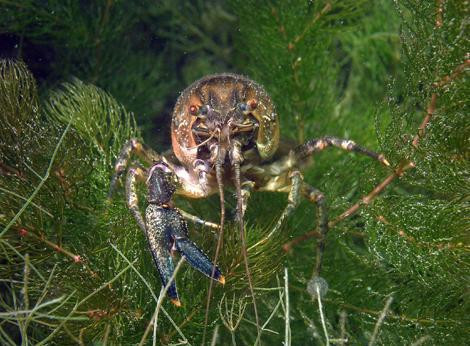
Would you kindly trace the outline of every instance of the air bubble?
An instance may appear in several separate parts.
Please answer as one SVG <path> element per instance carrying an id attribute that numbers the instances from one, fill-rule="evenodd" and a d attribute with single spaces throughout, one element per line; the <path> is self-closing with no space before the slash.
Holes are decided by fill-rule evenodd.
<path id="1" fill-rule="evenodd" d="M 320 298 L 323 298 L 326 294 L 328 290 L 328 284 L 326 280 L 321 277 L 317 276 L 315 277 L 314 277 L 308 282 L 307 287 L 307 292 L 311 295 L 313 299 L 317 299 L 317 293 L 319 290 Z"/>

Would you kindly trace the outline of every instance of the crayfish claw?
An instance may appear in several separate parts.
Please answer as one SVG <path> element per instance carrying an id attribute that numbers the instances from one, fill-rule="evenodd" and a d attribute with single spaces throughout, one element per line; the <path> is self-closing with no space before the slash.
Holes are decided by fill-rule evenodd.
<path id="1" fill-rule="evenodd" d="M 176 307 L 180 307 L 182 306 L 181 301 L 177 298 L 175 299 L 171 299 L 171 301 Z"/>
<path id="2" fill-rule="evenodd" d="M 152 237 L 149 237 L 149 242 L 151 250 L 152 256 L 156 265 L 160 278 L 162 282 L 162 287 L 166 287 L 171 279 L 173 275 L 174 271 L 174 265 L 172 257 L 170 251 L 161 247 L 152 246 Z M 173 304 L 177 306 L 181 305 L 181 303 L 178 305 L 179 299 L 177 292 L 175 279 L 174 277 L 167 289 L 167 295 L 171 300 Z"/>
<path id="3" fill-rule="evenodd" d="M 225 283 L 225 279 L 221 272 L 219 268 L 213 264 L 211 260 L 192 242 L 188 238 L 183 237 L 175 239 L 175 244 L 178 251 L 189 263 L 193 267 L 208 277 L 220 282 L 223 284 Z"/>
<path id="4" fill-rule="evenodd" d="M 187 260 L 190 265 L 205 275 L 224 284 L 225 280 L 220 271 L 212 262 L 207 255 L 192 242 L 188 238 L 188 228 L 183 216 L 172 204 L 172 197 L 176 190 L 174 183 L 174 174 L 164 162 L 158 161 L 152 166 L 148 172 L 147 182 L 149 191 L 148 196 L 148 204 L 145 215 L 145 221 L 141 221 L 142 227 L 146 235 L 151 252 L 162 282 L 163 287 L 168 286 L 167 295 L 175 306 L 181 306 L 176 287 L 175 278 L 175 270 L 172 256 L 176 251 Z M 140 219 L 136 218 L 139 223 Z"/>
<path id="5" fill-rule="evenodd" d="M 186 223 L 177 209 L 171 207 L 152 204 L 148 206 L 146 213 L 146 235 L 154 261 L 157 267 L 162 283 L 163 287 L 166 287 L 174 274 L 174 264 L 172 255 L 176 252 L 185 257 L 186 261 L 193 267 L 205 275 L 224 284 L 225 280 L 221 273 L 220 269 L 214 265 L 207 255 L 192 242 L 187 237 L 188 232 Z M 181 306 L 176 287 L 175 279 L 168 285 L 167 295 L 175 306 Z"/>

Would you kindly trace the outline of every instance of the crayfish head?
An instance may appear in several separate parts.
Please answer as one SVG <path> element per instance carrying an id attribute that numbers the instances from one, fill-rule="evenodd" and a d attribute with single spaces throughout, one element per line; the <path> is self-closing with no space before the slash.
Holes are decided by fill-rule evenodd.
<path id="1" fill-rule="evenodd" d="M 240 143 L 242 151 L 254 149 L 261 160 L 265 160 L 271 157 L 277 149 L 279 141 L 279 128 L 278 119 L 270 98 L 261 86 L 243 76 L 232 74 L 221 74 L 206 77 L 194 83 L 185 90 L 178 99 L 174 110 L 172 122 L 172 140 L 173 150 L 178 159 L 188 168 L 197 160 L 207 160 L 214 168 L 217 161 L 225 159 L 224 153 L 229 152 L 235 141 Z"/>

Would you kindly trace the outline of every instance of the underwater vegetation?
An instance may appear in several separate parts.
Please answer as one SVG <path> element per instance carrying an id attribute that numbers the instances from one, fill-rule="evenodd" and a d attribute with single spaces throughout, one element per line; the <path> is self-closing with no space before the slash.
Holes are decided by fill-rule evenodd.
<path id="1" fill-rule="evenodd" d="M 241 344 L 411 344 L 415 345 L 464 344 L 468 337 L 469 124 L 468 119 L 468 3 L 461 1 L 331 1 L 140 1 L 0 1 L 0 344 L 32 344 Z M 320 277 L 315 275 L 319 233 L 316 205 L 303 199 L 274 236 L 262 241 L 271 232 L 287 203 L 287 193 L 252 192 L 244 217 L 246 254 L 251 281 L 247 274 L 239 225 L 235 220 L 237 201 L 234 188 L 225 191 L 226 222 L 217 265 L 225 277 L 225 285 L 213 285 L 208 305 L 209 280 L 176 256 L 174 262 L 181 307 L 174 306 L 166 297 L 144 235 L 126 205 L 124 187 L 120 183 L 112 200 L 107 199 L 111 180 L 120 150 L 130 138 L 137 138 L 162 154 L 171 148 L 170 131 L 172 109 L 182 89 L 205 75 L 224 72 L 240 73 L 261 84 L 272 99 L 279 118 L 281 150 L 328 135 L 352 140 L 387 157 L 389 168 L 361 155 L 330 147 L 317 154 L 302 170 L 303 179 L 323 192 L 329 223 Z M 173 198 L 176 207 L 216 224 L 220 222 L 219 195 L 203 199 Z M 188 222 L 189 238 L 214 260 L 219 235 L 215 229 Z M 141 211 L 147 206 L 145 185 L 137 186 Z"/>

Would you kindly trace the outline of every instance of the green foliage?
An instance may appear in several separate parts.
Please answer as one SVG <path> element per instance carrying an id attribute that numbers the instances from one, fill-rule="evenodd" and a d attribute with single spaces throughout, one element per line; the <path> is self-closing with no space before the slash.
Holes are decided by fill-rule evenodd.
<path id="1" fill-rule="evenodd" d="M 46 3 L 34 0 L 0 1 L 0 34 L 15 35 L 17 41 L 8 56 L 22 57 L 36 76 L 41 80 L 44 87 L 56 86 L 73 77 L 105 89 L 121 101 L 126 108 L 138 115 L 137 119 L 147 143 L 167 150 L 169 141 L 167 119 L 179 91 L 200 76 L 222 70 L 230 69 L 230 28 L 235 19 L 233 15 L 229 14 L 218 1 L 198 1 L 189 3 L 185 1 L 141 1 L 137 3 L 122 1 L 50 1 Z"/>
<path id="2" fill-rule="evenodd" d="M 304 201 L 287 222 L 282 233 L 248 252 L 263 332 L 260 343 L 325 344 L 325 329 L 331 344 L 343 344 L 342 337 L 352 344 L 464 344 L 468 334 L 467 276 L 469 175 L 468 77 L 467 4 L 457 1 L 428 2 L 408 0 L 394 6 L 385 1 L 229 1 L 95 2 L 22 0 L 17 2 L 0 1 L 0 41 L 6 34 L 18 41 L 18 47 L 0 55 L 20 57 L 26 61 L 0 60 L 0 344 L 86 343 L 149 344 L 154 332 L 150 322 L 155 313 L 161 285 L 144 238 L 125 206 L 123 190 L 110 203 L 106 198 L 114 160 L 128 137 L 140 137 L 160 151 L 169 147 L 169 115 L 178 91 L 205 74 L 229 70 L 246 74 L 266 87 L 280 114 L 283 145 L 325 135 L 351 138 L 362 145 L 383 152 L 395 170 L 411 161 L 415 166 L 396 178 L 378 198 L 330 229 L 322 272 L 330 290 L 322 299 L 322 310 L 307 290 L 315 259 L 315 241 L 305 241 L 284 255 L 280 245 L 311 230 L 316 223 L 315 207 Z M 228 280 L 224 287 L 215 284 L 205 342 L 214 337 L 216 344 L 254 344 L 257 337 L 252 303 L 247 285 L 237 225 L 228 222 L 220 264 Z M 326 194 L 330 220 L 333 220 L 393 172 L 368 159 L 334 149 L 318 154 L 304 173 L 306 180 Z M 185 264 L 176 275 L 183 308 L 174 308 L 165 299 L 157 316 L 156 343 L 200 343 L 202 339 L 208 280 Z M 253 193 L 246 214 L 248 249 L 267 235 L 286 203 L 285 194 Z M 178 207 L 209 220 L 219 220 L 218 195 L 201 202 L 175 198 Z M 208 229 L 191 225 L 191 238 L 213 258 L 217 239 Z M 417 130 L 428 111 L 432 116 L 424 131 Z M 228 213 L 235 208 L 234 198 L 227 195 Z M 145 190 L 141 188 L 141 205 L 145 208 Z"/>
<path id="3" fill-rule="evenodd" d="M 122 343 L 138 343 L 142 335 L 126 333 L 127 328 L 142 329 L 154 310 L 148 299 L 159 295 L 154 292 L 159 283 L 152 260 L 145 250 L 147 246 L 144 236 L 139 232 L 125 207 L 122 194 L 110 206 L 106 201 L 109 177 L 114 160 L 126 140 L 137 135 L 132 115 L 102 90 L 77 80 L 51 93 L 44 106 L 44 118 L 32 117 L 35 127 L 50 129 L 50 133 L 37 137 L 35 132 L 27 133 L 30 108 L 24 108 L 22 99 L 36 100 L 34 81 L 24 65 L 4 61 L 2 67 L 2 87 L 6 92 L 1 104 L 5 105 L 5 124 L 11 124 L 10 120 L 20 120 L 13 125 L 25 130 L 24 137 L 37 139 L 28 156 L 13 157 L 19 165 L 29 159 L 31 165 L 14 167 L 2 163 L 5 173 L 2 177 L 2 192 L 2 202 L 5 237 L 1 240 L 9 246 L 4 249 L 3 258 L 8 259 L 8 266 L 4 268 L 2 277 L 15 277 L 15 268 L 21 268 L 23 257 L 20 250 L 30 253 L 31 261 L 23 266 L 33 266 L 38 273 L 50 273 L 50 278 L 43 274 L 22 279 L 29 288 L 25 297 L 23 286 L 16 281 L 8 281 L 7 287 L 11 296 L 21 301 L 28 299 L 31 305 L 25 306 L 27 323 L 22 327 L 23 318 L 18 318 L 8 305 L 4 306 L 5 316 L 21 325 L 19 331 L 23 340 L 28 335 L 32 343 L 48 341 L 55 335 L 60 340 L 67 335 L 73 339 L 80 335 L 80 330 L 87 330 L 82 340 L 101 340 L 111 331 L 115 341 Z M 181 297 L 185 304 L 177 316 L 158 321 L 163 340 L 175 330 L 168 319 L 180 324 L 189 313 L 194 315 L 191 325 L 195 328 L 203 322 L 206 279 L 191 269 L 185 268 L 180 276 Z M 239 249 L 241 245 L 236 232 L 229 232 L 221 264 L 228 275 L 226 294 L 243 295 L 247 286 L 240 281 L 245 276 Z M 256 252 L 250 252 L 250 261 L 258 263 L 254 283 L 260 286 L 279 269 L 280 241 L 275 241 L 259 247 Z M 215 244 L 214 237 L 203 236 L 204 229 L 191 237 L 205 248 Z M 31 209 L 34 214 L 17 212 L 33 189 L 35 194 Z M 38 315 L 33 312 L 45 301 L 53 305 L 48 314 Z M 47 173 L 41 178 L 42 166 L 56 145 L 58 155 L 50 158 Z M 251 245 L 266 234 L 259 232 L 248 238 Z M 54 334 L 48 335 L 39 326 L 47 321 Z M 68 258 L 53 254 L 54 247 L 60 248 L 59 252 L 70 251 Z M 52 249 L 43 248 L 44 239 L 55 240 Z M 2 148 L 7 156 L 14 143 L 4 142 Z M 10 126 L 3 128 L 5 135 L 11 135 L 16 129 Z M 46 182 L 37 188 L 24 181 L 37 181 Z M 30 242 L 37 247 L 34 251 L 22 248 Z M 13 229 L 8 229 L 10 219 L 16 219 Z M 65 318 L 74 323 L 69 326 L 60 321 Z M 73 264 L 78 253 L 81 258 L 80 263 Z M 211 319 L 216 317 L 218 310 L 214 307 Z M 17 79 L 22 85 L 13 84 Z M 16 108 L 6 106 L 16 104 Z M 177 311 L 170 307 L 173 314 Z"/>

